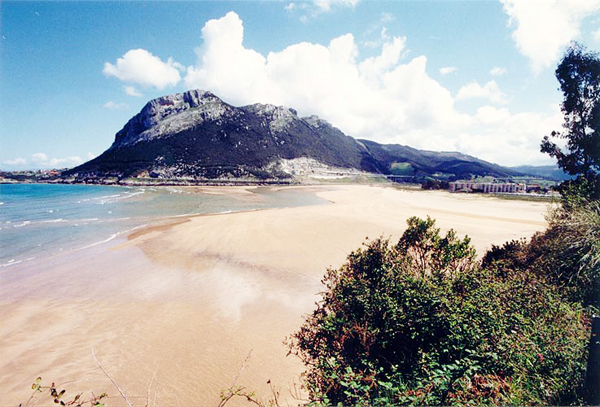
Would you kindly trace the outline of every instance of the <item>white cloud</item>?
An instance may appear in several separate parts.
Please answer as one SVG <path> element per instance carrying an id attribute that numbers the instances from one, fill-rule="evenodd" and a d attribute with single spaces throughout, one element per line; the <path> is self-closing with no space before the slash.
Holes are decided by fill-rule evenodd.
<path id="1" fill-rule="evenodd" d="M 139 97 L 144 95 L 138 91 L 134 86 L 127 86 L 127 85 L 123 87 L 126 94 L 130 96 Z"/>
<path id="2" fill-rule="evenodd" d="M 598 41 L 599 43 L 600 41 L 600 28 L 596 30 L 592 33 L 592 34 L 594 38 L 594 40 Z"/>
<path id="3" fill-rule="evenodd" d="M 30 156 L 29 160 L 21 157 L 2 161 L 2 164 L 14 169 L 40 169 L 57 168 L 72 167 L 84 163 L 80 156 L 71 156 L 63 158 L 51 158 L 46 154 L 41 152 L 39 153 L 35 153 Z"/>
<path id="4" fill-rule="evenodd" d="M 443 67 L 439 69 L 439 73 L 442 75 L 447 75 L 456 72 L 457 68 L 455 67 Z"/>
<path id="5" fill-rule="evenodd" d="M 96 158 L 98 155 L 88 151 L 86 154 L 86 159 L 89 160 Z"/>
<path id="6" fill-rule="evenodd" d="M 64 158 L 49 158 L 47 154 L 40 152 L 31 155 L 29 160 L 23 158 L 19 158 L 3 161 L 3 164 L 13 167 L 18 167 L 22 168 L 26 166 L 33 168 L 58 168 L 75 166 L 80 164 L 84 161 L 78 156 L 72 156 Z"/>
<path id="7" fill-rule="evenodd" d="M 395 16 L 391 13 L 383 12 L 381 15 L 380 22 L 383 23 L 387 23 L 391 22 L 395 20 Z"/>
<path id="8" fill-rule="evenodd" d="M 187 68 L 187 74 L 184 81 L 186 86 L 191 88 L 196 87 L 217 91 L 232 98 L 235 103 L 246 103 L 262 93 L 269 93 L 269 85 L 266 74 L 266 60 L 261 54 L 242 45 L 243 37 L 243 30 L 242 21 L 236 13 L 230 12 L 220 19 L 208 21 L 202 29 L 203 46 L 196 49 L 197 59 L 196 66 Z M 265 100 L 262 97 L 255 101 Z"/>
<path id="9" fill-rule="evenodd" d="M 384 43 L 380 55 L 366 59 L 357 66 L 361 77 L 366 82 L 371 83 L 375 82 L 386 72 L 398 64 L 406 44 L 406 37 L 396 37 L 390 42 Z M 356 48 L 354 54 L 354 59 L 358 54 L 358 50 Z M 353 41 L 353 38 L 348 37 L 347 39 Z"/>
<path id="10" fill-rule="evenodd" d="M 501 67 L 494 66 L 490 71 L 490 75 L 498 77 L 498 76 L 502 76 L 506 74 L 508 69 Z"/>
<path id="11" fill-rule="evenodd" d="M 350 34 L 339 36 L 327 44 L 299 43 L 291 45 L 279 52 L 271 52 L 265 56 L 243 45 L 243 24 L 238 15 L 232 12 L 219 19 L 208 21 L 202 30 L 203 45 L 196 50 L 197 60 L 195 65 L 188 67 L 184 82 L 187 87 L 209 90 L 236 106 L 260 102 L 294 107 L 302 117 L 315 114 L 328 121 L 353 137 L 370 139 L 385 143 L 396 143 L 429 150 L 459 151 L 504 164 L 523 164 L 545 159 L 539 151 L 539 142 L 543 136 L 559 126 L 541 114 L 521 114 L 491 107 L 472 115 L 461 112 L 455 105 L 455 100 L 472 99 L 483 104 L 505 105 L 508 98 L 493 80 L 482 86 L 475 82 L 463 87 L 455 99 L 452 93 L 429 75 L 426 56 L 418 56 L 405 60 L 407 39 L 403 37 L 389 37 L 381 46 L 377 56 L 362 59 L 354 36 Z"/>
<path id="12" fill-rule="evenodd" d="M 116 65 L 106 62 L 104 65 L 103 73 L 107 76 L 113 76 L 125 82 L 135 83 L 145 87 L 155 87 L 161 90 L 168 86 L 173 86 L 180 82 L 181 77 L 179 72 L 183 67 L 171 58 L 164 62 L 158 57 L 143 49 L 135 49 L 129 51 L 116 61 Z"/>
<path id="13" fill-rule="evenodd" d="M 560 56 L 562 49 L 571 41 L 579 37 L 582 20 L 586 17 L 600 10 L 600 2 L 596 0 L 501 0 L 504 10 L 510 16 L 509 27 L 515 27 L 512 36 L 520 52 L 530 60 L 534 72 L 540 72 L 542 69 L 553 66 Z"/>
<path id="14" fill-rule="evenodd" d="M 418 57 L 403 65 L 400 61 L 406 42 L 405 37 L 395 37 L 383 45 L 380 55 L 358 62 L 358 49 L 353 34 L 347 34 L 334 39 L 326 46 L 304 42 L 292 45 L 279 52 L 270 52 L 266 58 L 255 51 L 243 47 L 243 23 L 235 13 L 228 13 L 222 19 L 208 21 L 202 31 L 204 43 L 197 51 L 198 59 L 196 66 L 189 67 L 185 82 L 188 87 L 210 89 L 230 102 L 239 105 L 261 102 L 280 104 L 296 108 L 304 115 L 317 114 L 355 136 L 365 137 L 374 134 L 384 138 L 395 136 L 404 130 L 426 126 L 428 122 L 437 123 L 459 120 L 460 115 L 453 110 L 453 101 L 450 93 L 426 74 L 426 57 Z"/>
<path id="15" fill-rule="evenodd" d="M 116 103 L 112 101 L 108 101 L 102 106 L 105 108 L 111 110 L 118 110 L 128 108 L 128 105 L 124 103 Z"/>
<path id="16" fill-rule="evenodd" d="M 31 159 L 34 163 L 38 164 L 47 162 L 48 160 L 48 158 L 46 154 L 44 153 L 34 153 L 36 154 L 32 154 Z"/>
<path id="17" fill-rule="evenodd" d="M 343 7 L 350 7 L 354 8 L 358 4 L 360 0 L 313 0 L 313 3 L 319 12 L 329 12 L 334 7 L 340 6 Z"/>
<path id="18" fill-rule="evenodd" d="M 483 87 L 476 82 L 472 82 L 460 88 L 457 94 L 456 99 L 460 101 L 462 100 L 477 99 L 485 99 L 495 104 L 506 104 L 507 100 L 506 96 L 500 89 L 496 82 L 493 80 L 486 83 Z"/>
<path id="19" fill-rule="evenodd" d="M 61 158 L 53 158 L 47 163 L 52 167 L 70 167 L 78 165 L 83 163 L 83 160 L 78 156 L 69 156 L 71 157 Z"/>
<path id="20" fill-rule="evenodd" d="M 349 7 L 353 8 L 362 0 L 310 0 L 312 1 L 290 2 L 283 8 L 290 13 L 298 12 L 300 15 L 300 20 L 306 24 L 310 19 L 315 18 L 321 14 L 331 12 L 333 9 L 343 7 Z"/>
<path id="21" fill-rule="evenodd" d="M 543 114 L 527 112 L 513 113 L 506 108 L 499 108 L 491 106 L 484 106 L 478 109 L 474 117 L 474 127 L 478 129 L 477 133 L 464 134 L 460 136 L 458 145 L 462 147 L 464 151 L 468 151 L 479 158 L 508 165 L 520 165 L 524 164 L 537 165 L 551 165 L 555 161 L 548 156 L 540 153 L 540 145 L 542 137 L 561 127 L 563 117 L 558 105 L 550 107 L 551 114 Z"/>
<path id="22" fill-rule="evenodd" d="M 23 166 L 27 164 L 27 160 L 23 158 L 20 157 L 18 158 L 6 160 L 2 162 L 3 164 L 12 167 Z"/>
<path id="23" fill-rule="evenodd" d="M 362 45 L 368 48 L 378 48 L 390 41 L 390 37 L 387 33 L 387 28 L 385 27 L 381 27 L 379 38 L 371 40 L 366 40 L 362 42 Z M 374 30 L 369 30 L 368 29 L 367 34 L 371 34 Z"/>

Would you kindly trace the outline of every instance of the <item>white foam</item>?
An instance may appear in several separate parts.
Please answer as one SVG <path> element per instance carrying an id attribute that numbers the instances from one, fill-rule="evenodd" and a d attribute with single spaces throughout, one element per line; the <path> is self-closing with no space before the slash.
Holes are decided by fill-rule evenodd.
<path id="1" fill-rule="evenodd" d="M 7 267 L 12 266 L 17 264 L 22 263 L 22 260 L 18 260 L 12 259 L 7 262 L 8 263 L 0 264 L 0 267 Z"/>
<path id="2" fill-rule="evenodd" d="M 141 189 L 134 192 L 127 192 L 123 194 L 121 194 L 109 195 L 97 198 L 93 199 L 100 202 L 97 202 L 102 205 L 109 203 L 113 203 L 121 201 L 125 199 L 128 199 L 138 195 L 144 194 L 145 193 L 145 189 Z"/>
<path id="3" fill-rule="evenodd" d="M 90 244 L 91 245 L 84 246 L 75 250 L 78 250 L 76 251 L 88 249 L 94 247 L 98 245 L 103 244 L 115 239 L 119 234 L 120 233 L 114 233 L 116 234 L 112 234 L 111 236 L 104 240 Z"/>
<path id="4" fill-rule="evenodd" d="M 74 251 L 78 251 L 87 249 L 103 244 L 107 243 L 113 240 L 119 236 L 125 234 L 127 234 L 137 229 L 147 226 L 147 224 L 143 224 L 127 230 L 120 231 L 111 235 L 106 239 L 75 249 Z"/>
<path id="5" fill-rule="evenodd" d="M 39 222 L 41 223 L 54 223 L 63 222 L 67 222 L 67 221 L 61 218 L 57 218 L 59 219 L 54 219 L 42 221 Z"/>

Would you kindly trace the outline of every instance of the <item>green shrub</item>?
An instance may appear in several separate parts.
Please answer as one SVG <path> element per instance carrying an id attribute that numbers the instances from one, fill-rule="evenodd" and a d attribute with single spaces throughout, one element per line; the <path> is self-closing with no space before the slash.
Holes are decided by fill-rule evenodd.
<path id="1" fill-rule="evenodd" d="M 315 404 L 372 405 L 405 404 L 568 404 L 577 402 L 584 371 L 588 321 L 580 307 L 563 301 L 554 286 L 541 276 L 530 272 L 509 272 L 499 267 L 481 268 L 474 260 L 474 252 L 467 237 L 461 240 L 451 231 L 442 238 L 431 219 L 410 218 L 408 228 L 396 246 L 384 239 L 377 239 L 349 255 L 346 263 L 337 270 L 329 269 L 323 281 L 326 287 L 322 300 L 289 342 L 290 352 L 299 356 L 307 366 L 303 381 Z"/>
<path id="2" fill-rule="evenodd" d="M 549 228 L 542 235 L 538 235 L 531 244 L 531 251 L 535 251 L 539 256 L 534 266 L 547 275 L 555 282 L 569 291 L 572 299 L 600 309 L 600 201 L 584 201 L 577 205 L 565 206 L 557 208 L 548 215 Z"/>
<path id="3" fill-rule="evenodd" d="M 562 205 L 553 209 L 547 217 L 549 226 L 546 231 L 535 234 L 529 243 L 522 241 L 507 242 L 502 247 L 494 246 L 483 258 L 482 267 L 495 269 L 502 272 L 520 272 L 527 271 L 542 276 L 560 288 L 560 292 L 567 300 L 580 302 L 584 306 L 590 306 L 596 309 L 600 308 L 600 203 L 596 201 L 580 201 L 575 205 L 572 200 L 570 205 Z"/>

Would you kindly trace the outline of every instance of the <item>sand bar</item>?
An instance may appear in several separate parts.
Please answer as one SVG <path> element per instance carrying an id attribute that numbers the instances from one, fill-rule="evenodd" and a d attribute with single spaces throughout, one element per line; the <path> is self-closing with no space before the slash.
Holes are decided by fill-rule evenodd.
<path id="1" fill-rule="evenodd" d="M 320 205 L 201 216 L 145 229 L 126 240 L 52 259 L 41 264 L 22 264 L 0 273 L 0 384 L 4 391 L 0 405 L 17 405 L 28 400 L 31 382 L 38 376 L 64 384 L 70 394 L 107 391 L 111 396 L 119 395 L 98 368 L 91 355 L 92 347 L 103 366 L 138 405 L 145 405 L 147 394 L 160 405 L 218 405 L 220 390 L 230 386 L 244 360 L 251 350 L 249 365 L 236 383 L 257 391 L 261 399 L 270 396 L 269 379 L 285 400 L 295 404 L 290 392 L 303 369 L 298 360 L 287 356 L 282 340 L 300 326 L 303 314 L 311 311 L 321 289 L 320 281 L 327 267 L 340 265 L 351 251 L 359 247 L 366 237 L 388 236 L 395 240 L 402 234 L 408 216 L 432 217 L 443 230 L 454 228 L 460 236 L 468 234 L 480 254 L 491 245 L 530 235 L 545 228 L 546 203 L 503 200 L 489 197 L 364 186 L 305 187 L 328 202 Z M 110 399 L 110 405 L 124 405 L 120 398 Z M 201 193 L 227 193 L 217 188 Z"/>

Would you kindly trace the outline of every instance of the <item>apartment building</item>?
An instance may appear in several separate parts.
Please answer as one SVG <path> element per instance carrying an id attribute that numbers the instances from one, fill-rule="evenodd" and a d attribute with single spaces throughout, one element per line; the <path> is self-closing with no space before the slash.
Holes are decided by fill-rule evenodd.
<path id="1" fill-rule="evenodd" d="M 449 188 L 450 192 L 470 192 L 495 193 L 522 193 L 526 192 L 526 184 L 508 183 L 486 183 L 463 181 L 458 181 L 449 183 Z"/>

